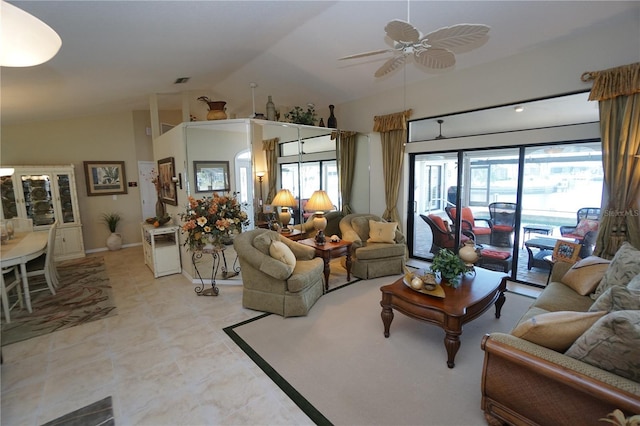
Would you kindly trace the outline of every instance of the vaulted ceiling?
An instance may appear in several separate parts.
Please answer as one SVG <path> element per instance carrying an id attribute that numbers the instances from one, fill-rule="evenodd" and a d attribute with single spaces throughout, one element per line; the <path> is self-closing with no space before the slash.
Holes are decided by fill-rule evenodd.
<path id="1" fill-rule="evenodd" d="M 257 83 L 255 94 L 256 111 L 263 112 L 268 95 L 272 95 L 276 105 L 288 106 L 312 103 L 321 106 L 357 99 L 410 83 L 514 55 L 569 36 L 577 36 L 591 27 L 613 25 L 626 19 L 639 19 L 640 2 L 590 1 L 353 1 L 9 1 L 51 25 L 62 38 L 62 49 L 51 61 L 35 67 L 0 69 L 2 123 L 16 123 L 149 108 L 150 94 L 159 94 L 160 108 L 181 108 L 181 93 L 187 92 L 190 101 L 201 95 L 227 101 L 228 111 L 240 117 L 248 117 L 253 109 L 250 82 Z M 391 55 L 385 54 L 347 61 L 337 61 L 341 56 L 389 47 L 385 39 L 384 26 L 391 19 L 408 20 L 424 33 L 459 23 L 479 23 L 491 26 L 488 42 L 476 50 L 458 55 L 454 69 L 426 72 L 411 64 L 386 77 L 374 79 L 374 71 Z M 178 77 L 189 77 L 187 84 L 173 84 Z"/>

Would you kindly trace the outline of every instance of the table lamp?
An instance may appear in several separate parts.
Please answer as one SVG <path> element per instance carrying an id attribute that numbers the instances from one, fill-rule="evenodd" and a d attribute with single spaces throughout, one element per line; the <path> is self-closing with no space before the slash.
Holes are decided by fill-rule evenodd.
<path id="1" fill-rule="evenodd" d="M 292 193 L 287 189 L 281 189 L 276 195 L 273 200 L 271 204 L 274 206 L 278 206 L 282 207 L 282 211 L 279 215 L 279 219 L 282 225 L 282 232 L 287 233 L 291 231 L 288 227 L 291 218 L 291 214 L 288 207 L 292 207 L 297 204 L 295 199 Z"/>
<path id="2" fill-rule="evenodd" d="M 315 239 L 316 243 L 320 245 L 325 244 L 326 240 L 324 233 L 324 231 L 327 225 L 327 221 L 324 216 L 324 212 L 333 209 L 333 204 L 325 190 L 317 190 L 312 195 L 304 208 L 308 211 L 314 211 L 313 225 L 317 232 Z"/>

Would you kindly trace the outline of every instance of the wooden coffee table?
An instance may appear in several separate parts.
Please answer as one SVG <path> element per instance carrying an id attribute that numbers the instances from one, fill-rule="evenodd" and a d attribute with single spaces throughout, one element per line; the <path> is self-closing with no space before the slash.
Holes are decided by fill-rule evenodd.
<path id="1" fill-rule="evenodd" d="M 431 323 L 441 327 L 446 333 L 444 343 L 447 353 L 447 366 L 453 369 L 455 356 L 460 346 L 460 337 L 463 325 L 479 316 L 495 304 L 496 311 L 495 315 L 498 319 L 505 300 L 504 293 L 506 289 L 507 276 L 503 273 L 491 271 L 481 268 L 475 268 L 476 276 L 466 275 L 457 289 L 444 285 L 445 298 L 440 298 L 420 293 L 408 287 L 401 278 L 392 284 L 381 287 L 382 297 L 380 304 L 382 308 L 381 316 L 384 326 L 384 336 L 388 338 L 390 326 L 394 316 L 393 309 L 398 311 L 410 317 Z"/>
<path id="2" fill-rule="evenodd" d="M 324 264 L 325 292 L 328 291 L 330 268 L 330 260 L 337 257 L 346 256 L 346 260 L 347 282 L 351 279 L 350 273 L 351 269 L 351 250 L 352 242 L 343 240 L 334 243 L 329 241 L 328 238 L 324 245 L 317 244 L 314 238 L 310 238 L 301 240 L 297 242 L 314 248 L 316 252 L 316 257 L 322 257 Z"/>

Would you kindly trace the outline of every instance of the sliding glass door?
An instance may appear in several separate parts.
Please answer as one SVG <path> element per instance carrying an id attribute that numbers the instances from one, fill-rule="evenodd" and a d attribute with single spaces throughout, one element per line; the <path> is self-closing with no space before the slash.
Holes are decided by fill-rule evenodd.
<path id="1" fill-rule="evenodd" d="M 599 207 L 601 203 L 603 179 L 600 142 L 584 142 L 498 149 L 487 149 L 410 155 L 410 186 L 413 190 L 410 196 L 413 208 L 408 219 L 410 256 L 429 260 L 432 256 L 437 237 L 432 227 L 422 216 L 437 215 L 447 227 L 456 228 L 452 216 L 447 214 L 446 207 L 463 208 L 463 217 L 471 215 L 477 228 L 492 226 L 500 221 L 508 221 L 500 232 L 495 227 L 490 230 L 477 229 L 476 242 L 486 248 L 511 253 L 513 276 L 519 280 L 545 285 L 549 269 L 545 262 L 531 262 L 531 256 L 542 257 L 546 254 L 531 249 L 526 243 L 535 238 L 561 238 L 560 226 L 576 226 L 578 209 L 585 207 Z M 513 232 L 505 231 L 510 223 L 513 227 Z"/>

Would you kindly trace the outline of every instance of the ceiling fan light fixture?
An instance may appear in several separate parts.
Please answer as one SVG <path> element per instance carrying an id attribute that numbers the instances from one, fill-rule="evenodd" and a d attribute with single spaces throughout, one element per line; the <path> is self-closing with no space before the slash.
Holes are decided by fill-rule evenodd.
<path id="1" fill-rule="evenodd" d="M 445 120 L 439 119 L 437 121 L 439 125 L 439 135 L 435 137 L 436 140 L 445 139 L 448 137 L 442 135 L 442 125 L 444 121 Z"/>
<path id="2" fill-rule="evenodd" d="M 388 22 L 384 29 L 388 38 L 393 41 L 393 48 L 361 53 L 340 58 L 340 60 L 360 58 L 389 52 L 393 52 L 394 56 L 386 61 L 375 73 L 375 77 L 381 77 L 395 70 L 405 63 L 407 57 L 413 57 L 415 63 L 429 69 L 441 70 L 453 67 L 456 63 L 455 54 L 468 52 L 483 45 L 488 39 L 489 26 L 481 24 L 460 24 L 449 27 L 444 27 L 423 36 L 421 32 L 409 22 L 396 19 Z"/>
<path id="3" fill-rule="evenodd" d="M 2 22 L 0 36 L 0 66 L 11 67 L 28 67 L 45 63 L 55 56 L 60 49 L 62 42 L 60 36 L 49 26 L 41 20 L 19 8 L 4 1 L 0 1 L 0 6 L 2 17 Z"/>

